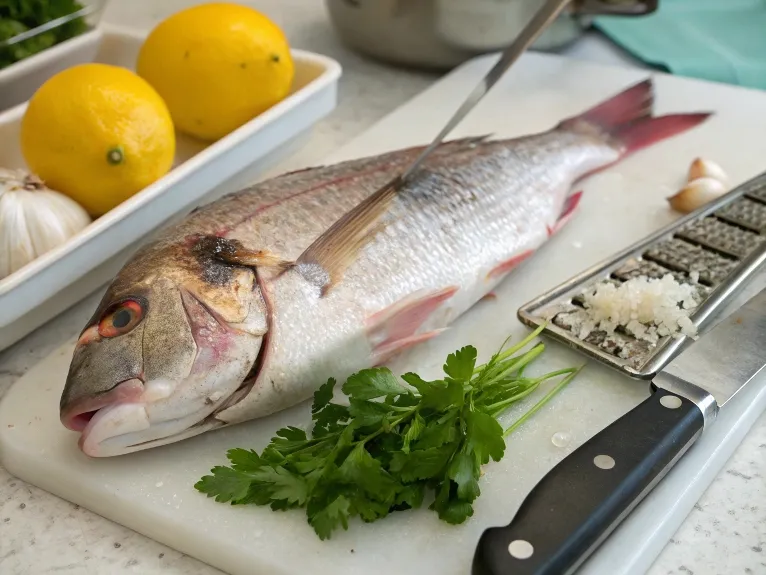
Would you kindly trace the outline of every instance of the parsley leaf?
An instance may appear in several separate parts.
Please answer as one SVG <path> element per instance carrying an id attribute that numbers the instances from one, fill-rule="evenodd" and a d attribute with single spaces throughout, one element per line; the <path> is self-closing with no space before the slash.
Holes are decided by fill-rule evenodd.
<path id="1" fill-rule="evenodd" d="M 352 399 L 363 400 L 373 399 L 385 396 L 399 395 L 408 393 L 408 389 L 401 385 L 391 371 L 386 367 L 367 369 L 363 370 L 349 377 L 342 387 L 342 391 Z"/>
<path id="2" fill-rule="evenodd" d="M 444 365 L 443 369 L 446 375 L 455 380 L 468 383 L 472 377 L 477 357 L 477 350 L 472 346 L 467 346 L 449 355 Z"/>
<path id="3" fill-rule="evenodd" d="M 422 503 L 425 493 L 425 482 L 415 482 L 403 486 L 401 490 L 397 493 L 394 508 L 399 509 L 418 508 Z"/>
<path id="4" fill-rule="evenodd" d="M 478 481 L 480 470 L 475 458 L 464 450 L 456 454 L 451 463 L 448 472 L 448 477 L 453 480 L 457 485 L 457 494 L 460 499 L 466 501 L 472 501 L 479 496 L 480 492 Z"/>
<path id="5" fill-rule="evenodd" d="M 317 534 L 322 539 L 326 539 L 330 538 L 332 531 L 341 525 L 345 531 L 348 529 L 348 520 L 351 503 L 344 495 L 340 495 L 309 518 L 309 522 Z"/>
<path id="6" fill-rule="evenodd" d="M 357 422 L 359 426 L 367 426 L 381 423 L 384 418 L 391 413 L 391 407 L 383 403 L 365 400 L 351 399 L 350 402 L 349 413 Z"/>
<path id="7" fill-rule="evenodd" d="M 209 475 L 202 478 L 195 484 L 195 488 L 200 491 L 214 497 L 217 502 L 235 502 L 246 497 L 250 488 L 253 478 L 246 473 L 228 467 L 220 466 L 216 466 L 211 471 L 212 475 Z"/>
<path id="8" fill-rule="evenodd" d="M 459 415 L 458 409 L 448 412 L 448 417 L 444 417 L 439 420 L 430 423 L 421 434 L 413 449 L 427 449 L 433 447 L 438 447 L 446 443 L 450 443 L 456 441 L 459 433 L 457 426 Z"/>
<path id="9" fill-rule="evenodd" d="M 406 454 L 402 452 L 395 453 L 391 461 L 390 467 L 391 471 L 399 475 L 404 482 L 410 482 L 421 479 L 427 479 L 439 477 L 454 451 L 454 445 L 450 444 L 445 445 L 424 450 L 414 451 Z"/>
<path id="10" fill-rule="evenodd" d="M 479 459 L 482 464 L 486 464 L 491 456 L 495 461 L 499 461 L 503 456 L 505 449 L 505 442 L 503 436 L 503 429 L 494 417 L 482 412 L 476 411 L 471 411 L 466 416 L 467 431 L 466 431 L 470 448 L 477 454 Z"/>
<path id="11" fill-rule="evenodd" d="M 367 493 L 370 497 L 382 501 L 392 501 L 396 492 L 397 482 L 388 472 L 383 469 L 379 461 L 372 458 L 363 444 L 358 444 L 347 457 L 339 469 L 340 476 Z"/>
<path id="12" fill-rule="evenodd" d="M 325 408 L 331 401 L 333 399 L 334 389 L 336 382 L 335 378 L 330 378 L 327 382 L 319 387 L 315 392 L 313 396 L 312 413 L 313 414 L 318 412 Z"/>
<path id="13" fill-rule="evenodd" d="M 415 387 L 418 391 L 421 397 L 421 405 L 425 408 L 429 408 L 440 411 L 445 409 L 451 406 L 461 404 L 463 399 L 464 393 L 462 384 L 456 380 L 445 381 L 439 380 L 427 382 L 415 373 L 407 373 L 402 376 L 403 379 Z"/>
<path id="14" fill-rule="evenodd" d="M 194 488 L 221 503 L 268 506 L 275 512 L 304 507 L 308 522 L 321 539 L 329 539 L 337 528 L 348 529 L 353 517 L 365 522 L 376 521 L 393 512 L 420 507 L 428 491 L 435 495 L 430 507 L 445 523 L 460 524 L 473 515 L 473 501 L 480 496 L 481 466 L 501 459 L 505 452 L 505 437 L 554 396 L 574 377 L 576 370 L 569 368 L 535 377 L 524 375 L 525 368 L 543 352 L 542 343 L 527 351 L 521 351 L 540 332 L 541 328 L 511 348 L 499 350 L 487 363 L 476 368 L 477 350 L 469 345 L 449 355 L 443 366 L 444 380 L 426 381 L 413 372 L 401 376 L 407 387 L 386 368 L 365 369 L 347 378 L 341 389 L 348 398 L 348 406 L 333 403 L 336 380 L 330 379 L 315 391 L 311 411 L 313 427 L 310 437 L 302 428 L 291 426 L 279 429 L 264 450 L 231 449 L 226 453 L 231 466 L 216 466 L 196 483 Z M 510 406 L 534 392 L 542 382 L 563 375 L 567 376 L 505 431 L 496 418 Z"/>
<path id="15" fill-rule="evenodd" d="M 405 453 L 409 453 L 411 443 L 419 438 L 426 426 L 425 422 L 419 413 L 416 413 L 409 426 L 408 426 L 404 435 L 402 450 Z"/>
<path id="16" fill-rule="evenodd" d="M 295 503 L 300 504 L 305 503 L 308 493 L 306 481 L 299 475 L 293 474 L 282 467 L 274 467 L 264 466 L 250 475 L 256 480 L 262 482 L 264 489 L 269 489 L 271 498 L 275 500 L 284 500 L 288 503 Z"/>
<path id="17" fill-rule="evenodd" d="M 437 491 L 437 495 L 430 507 L 438 513 L 439 518 L 450 524 L 460 524 L 473 515 L 473 510 L 472 505 L 468 502 L 460 500 L 457 496 L 457 489 L 455 483 L 447 479 L 441 483 Z"/>
<path id="18" fill-rule="evenodd" d="M 254 450 L 236 449 L 232 449 L 227 452 L 227 457 L 232 464 L 233 469 L 244 472 L 253 471 L 257 469 L 263 465 L 263 461 Z"/>
<path id="19" fill-rule="evenodd" d="M 348 407 L 341 405 L 329 403 L 311 417 L 316 421 L 312 433 L 313 437 L 318 437 L 332 434 L 340 430 L 350 417 Z"/>

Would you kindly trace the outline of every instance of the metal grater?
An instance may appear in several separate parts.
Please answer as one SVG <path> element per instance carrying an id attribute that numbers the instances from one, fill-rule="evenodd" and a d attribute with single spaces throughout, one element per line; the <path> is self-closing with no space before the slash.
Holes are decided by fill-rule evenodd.
<path id="1" fill-rule="evenodd" d="M 766 171 L 712 202 L 678 220 L 527 303 L 518 310 L 518 317 L 526 325 L 536 327 L 548 323 L 543 333 L 633 377 L 651 380 L 690 338 L 684 336 L 665 336 L 655 344 L 636 338 L 624 331 L 609 336 L 603 331 L 593 331 L 583 340 L 577 336 L 578 321 L 583 309 L 583 292 L 601 283 L 612 282 L 617 284 L 642 275 L 656 279 L 670 273 L 679 283 L 695 286 L 699 304 L 690 317 L 700 334 L 709 325 L 718 310 L 727 304 L 766 263 Z"/>

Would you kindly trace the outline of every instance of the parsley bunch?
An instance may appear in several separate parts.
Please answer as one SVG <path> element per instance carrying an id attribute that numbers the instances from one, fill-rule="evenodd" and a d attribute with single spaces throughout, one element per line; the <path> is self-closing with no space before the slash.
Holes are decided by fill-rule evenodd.
<path id="1" fill-rule="evenodd" d="M 83 4 L 77 0 L 0 0 L 0 69 L 5 67 L 87 31 L 88 24 L 82 15 L 19 42 L 7 45 L 8 41 L 21 34 L 55 20 L 62 19 L 84 8 Z"/>
<path id="2" fill-rule="evenodd" d="M 506 436 L 548 401 L 580 371 L 571 367 L 536 377 L 525 377 L 524 369 L 545 350 L 542 342 L 519 354 L 542 331 L 542 326 L 514 347 L 498 351 L 486 364 L 476 367 L 477 350 L 469 345 L 449 355 L 443 367 L 444 379 L 429 382 L 410 372 L 400 378 L 412 387 L 405 386 L 388 368 L 365 369 L 349 377 L 341 388 L 349 400 L 348 406 L 332 402 L 336 380 L 330 379 L 316 391 L 312 408 L 313 430 L 310 438 L 298 427 L 281 428 L 260 455 L 255 450 L 231 449 L 227 454 L 232 466 L 216 466 L 194 486 L 220 503 L 268 505 L 275 511 L 304 507 L 310 524 L 321 539 L 327 539 L 339 525 L 347 530 L 350 517 L 358 516 L 365 522 L 375 521 L 394 511 L 420 507 L 429 490 L 436 495 L 428 507 L 447 523 L 460 524 L 473 514 L 472 502 L 480 495 L 480 466 L 504 456 Z M 567 376 L 510 428 L 504 430 L 496 418 L 508 407 L 533 392 L 544 380 L 563 375 Z"/>

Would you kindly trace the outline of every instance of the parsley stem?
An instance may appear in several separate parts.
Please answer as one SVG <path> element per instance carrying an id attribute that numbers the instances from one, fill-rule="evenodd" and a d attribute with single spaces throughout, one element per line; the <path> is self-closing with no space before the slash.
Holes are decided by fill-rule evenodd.
<path id="1" fill-rule="evenodd" d="M 527 345 L 539 335 L 544 329 L 547 325 L 547 322 L 537 328 L 529 334 L 522 340 L 514 346 L 511 347 L 504 351 L 499 354 L 499 359 L 502 360 L 510 356 L 519 351 Z"/>
<path id="2" fill-rule="evenodd" d="M 504 400 L 488 406 L 486 408 L 495 417 L 505 410 L 506 407 L 532 393 L 542 382 L 557 376 L 571 373 L 576 371 L 574 367 L 564 369 L 548 373 L 536 379 L 530 380 L 520 392 L 513 396 Z"/>
<path id="3" fill-rule="evenodd" d="M 552 372 L 560 374 L 569 372 L 569 375 L 565 378 L 550 391 L 529 410 L 503 432 L 503 437 L 507 437 L 509 435 L 540 409 L 551 399 L 569 383 L 571 382 L 584 366 L 580 366 L 582 367 L 575 369 L 559 370 L 559 372 Z"/>
<path id="4" fill-rule="evenodd" d="M 537 328 L 526 337 L 518 343 L 504 351 L 499 352 L 494 359 L 498 362 L 502 362 L 503 361 L 523 348 L 542 332 L 547 325 L 547 322 Z M 474 369 L 474 374 L 478 373 L 485 369 L 490 364 L 486 363 L 479 366 Z M 503 347 L 506 346 L 504 342 Z M 506 342 L 510 339 L 509 337 Z"/>
<path id="5" fill-rule="evenodd" d="M 522 399 L 533 392 L 539 385 L 540 381 L 534 381 L 532 384 L 515 395 L 509 398 L 486 407 L 486 410 L 489 411 L 495 417 L 505 410 L 510 405 Z"/>
<path id="6" fill-rule="evenodd" d="M 294 451 L 283 457 L 287 458 L 291 457 L 294 455 L 299 454 L 303 452 L 312 450 L 322 443 L 328 440 L 333 439 L 341 434 L 341 432 L 335 432 L 322 436 L 318 438 L 313 438 L 306 441 L 306 443 L 312 444 L 295 451 Z"/>
<path id="7" fill-rule="evenodd" d="M 365 444 L 372 439 L 383 433 L 383 432 L 391 430 L 404 421 L 415 414 L 419 409 L 420 406 L 413 406 L 415 407 L 409 408 L 409 412 L 385 426 L 381 426 L 381 428 L 369 435 L 354 442 L 354 445 L 359 444 Z"/>
<path id="8" fill-rule="evenodd" d="M 539 344 L 524 354 L 524 355 L 510 363 L 507 367 L 502 367 L 502 370 L 491 378 L 491 380 L 498 380 L 502 378 L 513 371 L 522 369 L 531 362 L 544 351 L 545 347 L 544 343 L 539 343 Z"/>
<path id="9" fill-rule="evenodd" d="M 388 405 L 385 407 L 387 407 L 393 411 L 396 411 L 402 413 L 408 413 L 412 410 L 412 406 L 409 407 L 403 406 Z"/>

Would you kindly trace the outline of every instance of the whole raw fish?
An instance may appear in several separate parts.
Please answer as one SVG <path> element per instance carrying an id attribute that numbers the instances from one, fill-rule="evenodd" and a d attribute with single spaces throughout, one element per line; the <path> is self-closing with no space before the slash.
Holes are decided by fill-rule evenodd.
<path id="1" fill-rule="evenodd" d="M 198 209 L 140 250 L 116 277 L 78 340 L 60 405 L 62 424 L 81 433 L 79 446 L 89 456 L 111 456 L 178 441 L 221 426 L 262 417 L 307 399 L 329 377 L 341 379 L 361 369 L 384 362 L 404 349 L 435 336 L 496 286 L 510 271 L 555 233 L 574 212 L 581 194 L 569 194 L 573 183 L 634 151 L 701 123 L 709 114 L 687 114 L 651 118 L 653 93 L 651 81 L 645 81 L 547 132 L 514 139 L 467 138 L 443 144 L 414 178 L 401 187 L 387 186 L 421 150 L 414 148 L 283 175 Z"/>

